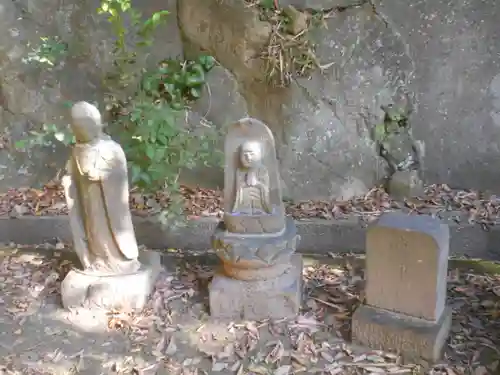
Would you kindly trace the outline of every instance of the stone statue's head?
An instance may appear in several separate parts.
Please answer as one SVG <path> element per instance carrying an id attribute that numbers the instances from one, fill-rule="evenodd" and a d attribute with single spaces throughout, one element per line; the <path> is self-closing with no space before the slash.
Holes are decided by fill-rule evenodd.
<path id="1" fill-rule="evenodd" d="M 83 101 L 74 104 L 71 110 L 71 116 L 72 120 L 71 127 L 76 139 L 77 143 L 84 143 L 89 142 L 101 136 L 103 127 L 100 111 L 95 106 Z"/>
<path id="2" fill-rule="evenodd" d="M 240 147 L 240 161 L 241 165 L 245 168 L 251 168 L 260 166 L 262 162 L 263 156 L 263 146 L 261 142 L 255 141 L 247 141 L 242 143 Z"/>

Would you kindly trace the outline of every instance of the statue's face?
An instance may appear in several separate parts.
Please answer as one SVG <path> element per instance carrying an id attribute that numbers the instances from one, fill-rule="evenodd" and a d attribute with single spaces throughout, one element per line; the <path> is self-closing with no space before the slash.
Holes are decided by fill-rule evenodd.
<path id="1" fill-rule="evenodd" d="M 254 167 L 260 165 L 262 158 L 262 151 L 260 143 L 252 141 L 253 142 L 246 142 L 242 144 L 240 152 L 240 156 L 241 164 L 246 168 Z"/>
<path id="2" fill-rule="evenodd" d="M 90 142 L 95 139 L 99 137 L 102 133 L 102 127 L 101 125 L 89 120 L 78 119 L 80 120 L 78 121 L 73 120 L 71 125 L 72 131 L 75 136 L 77 143 L 85 143 Z"/>
<path id="3" fill-rule="evenodd" d="M 102 133 L 102 126 L 101 115 L 96 107 L 86 102 L 79 102 L 74 104 L 71 110 L 71 115 L 72 119 L 71 126 L 73 132 L 78 143 L 86 143 L 100 137 Z"/>

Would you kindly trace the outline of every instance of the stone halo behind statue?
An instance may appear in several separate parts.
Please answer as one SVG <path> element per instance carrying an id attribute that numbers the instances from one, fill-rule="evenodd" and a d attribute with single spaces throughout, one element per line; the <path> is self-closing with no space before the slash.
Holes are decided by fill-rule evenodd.
<path id="1" fill-rule="evenodd" d="M 224 151 L 226 156 L 224 187 L 224 223 L 229 233 L 252 235 L 281 235 L 285 229 L 285 213 L 282 199 L 274 138 L 268 127 L 258 120 L 251 118 L 245 118 L 231 125 L 226 136 Z"/>
<path id="2" fill-rule="evenodd" d="M 302 260 L 299 254 L 294 254 L 298 238 L 294 219 L 286 216 L 281 194 L 279 173 L 274 138 L 269 128 L 259 120 L 251 118 L 243 118 L 229 127 L 225 141 L 225 155 L 224 216 L 212 236 L 212 246 L 223 263 L 209 285 L 210 314 L 216 318 L 249 319 L 281 318 L 295 316 L 300 308 L 301 294 Z"/>

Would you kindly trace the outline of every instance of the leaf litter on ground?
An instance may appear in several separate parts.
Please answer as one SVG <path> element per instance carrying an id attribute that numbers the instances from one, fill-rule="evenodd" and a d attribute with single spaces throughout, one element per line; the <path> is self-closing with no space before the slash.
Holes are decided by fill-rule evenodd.
<path id="1" fill-rule="evenodd" d="M 163 367 L 173 374 L 180 373 L 211 373 L 260 373 L 293 374 L 303 372 L 334 374 L 397 374 L 412 373 L 418 365 L 402 365 L 399 356 L 374 351 L 360 353 L 358 349 L 347 344 L 351 314 L 364 298 L 363 269 L 347 263 L 342 266 L 322 265 L 304 268 L 305 285 L 303 310 L 296 320 L 249 322 L 242 324 L 215 325 L 208 317 L 206 289 L 214 268 L 198 261 L 184 263 L 173 272 L 164 272 L 159 279 L 149 304 L 142 314 L 133 316 L 110 311 L 108 329 L 125 332 L 131 343 L 133 352 L 149 351 L 154 363 L 142 367 L 147 368 Z M 433 367 L 426 373 L 456 375 L 494 373 L 499 367 L 500 327 L 500 276 L 496 274 L 482 274 L 474 271 L 450 269 L 448 288 L 449 302 L 454 311 L 452 330 L 442 364 Z M 393 201 L 383 189 L 375 188 L 364 196 L 344 201 L 312 201 L 287 204 L 287 213 L 298 219 L 309 218 L 340 219 L 354 214 L 368 221 L 388 210 L 402 210 L 412 213 L 450 217 L 459 222 L 476 223 L 486 228 L 497 223 L 500 201 L 494 196 L 487 196 L 475 191 L 454 190 L 445 185 L 430 185 L 423 196 L 401 202 Z M 20 321 L 34 312 L 48 295 L 57 294 L 60 282 L 72 264 L 56 256 L 50 261 L 29 259 L 25 256 L 11 255 L 4 257 L 0 266 L 0 277 L 5 289 L 0 306 L 6 313 Z M 39 190 L 28 188 L 12 189 L 0 196 L 0 214 L 13 216 L 32 215 L 63 215 L 67 213 L 60 184 L 52 183 Z M 186 213 L 191 217 L 220 216 L 222 212 L 222 195 L 220 191 L 183 187 L 182 193 L 186 199 Z M 130 198 L 134 213 L 144 216 L 151 214 L 156 208 L 168 206 L 168 194 L 142 195 L 132 190 Z M 50 249 L 62 249 L 66 245 L 58 243 L 40 245 Z"/>
<path id="2" fill-rule="evenodd" d="M 116 364 L 123 373 L 146 373 L 191 374 L 361 374 L 412 374 L 423 364 L 403 364 L 399 355 L 358 347 L 349 343 L 350 321 L 352 313 L 363 300 L 363 267 L 347 260 L 342 264 L 322 264 L 305 267 L 303 275 L 305 284 L 302 311 L 296 319 L 237 322 L 218 322 L 210 319 L 207 309 L 207 281 L 213 273 L 213 266 L 207 264 L 206 257 L 185 258 L 169 256 L 166 268 L 159 277 L 147 306 L 140 315 L 110 310 L 108 331 L 120 333 L 128 343 L 123 362 Z M 500 326 L 499 319 L 500 298 L 498 294 L 500 286 L 500 274 L 483 274 L 465 269 L 450 269 L 448 280 L 448 302 L 453 309 L 453 325 L 442 362 L 426 370 L 429 375 L 445 374 L 449 375 L 492 374 L 499 369 Z M 18 333 L 13 332 L 14 337 L 25 338 L 23 332 L 23 320 L 37 314 L 40 306 L 59 293 L 59 284 L 72 264 L 59 255 L 56 249 L 52 257 L 44 257 L 13 250 L 6 250 L 0 264 L 0 277 L 3 282 L 2 313 L 18 322 Z M 62 352 L 57 355 L 77 366 L 84 356 L 70 358 Z M 1 346 L 9 346 L 12 353 L 16 352 L 16 342 L 3 342 Z M 103 348 L 83 347 L 87 356 Z M 31 346 L 43 352 L 43 342 L 32 342 Z M 27 369 L 18 361 L 19 371 Z M 146 356 L 143 362 L 138 361 L 138 356 Z"/>
<path id="3" fill-rule="evenodd" d="M 382 212 L 398 210 L 414 214 L 426 214 L 445 218 L 461 223 L 478 224 L 486 230 L 499 222 L 500 198 L 477 191 L 452 189 L 445 184 L 435 184 L 427 187 L 423 196 L 397 201 L 391 198 L 383 188 L 375 187 L 366 194 L 346 200 L 314 200 L 299 202 L 286 202 L 287 213 L 296 219 L 345 219 L 354 216 L 368 222 L 379 216 Z M 0 195 L 0 215 L 15 217 L 32 215 L 39 216 L 66 215 L 67 211 L 62 187 L 58 181 L 53 181 L 38 189 L 24 187 L 10 190 Z M 182 186 L 181 193 L 185 200 L 184 211 L 188 218 L 213 217 L 221 217 L 223 213 L 223 193 L 219 190 Z M 167 208 L 170 201 L 168 192 L 158 192 L 154 194 L 143 194 L 132 188 L 130 195 L 130 205 L 134 214 L 142 217 L 153 215 L 161 208 Z"/>

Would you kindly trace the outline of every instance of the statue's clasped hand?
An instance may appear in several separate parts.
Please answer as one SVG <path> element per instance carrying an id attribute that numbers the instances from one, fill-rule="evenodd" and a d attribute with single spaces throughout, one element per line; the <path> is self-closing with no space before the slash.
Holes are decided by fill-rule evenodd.
<path id="1" fill-rule="evenodd" d="M 100 181 L 102 177 L 100 173 L 97 171 L 90 171 L 86 173 L 85 176 L 88 180 L 95 182 Z"/>

